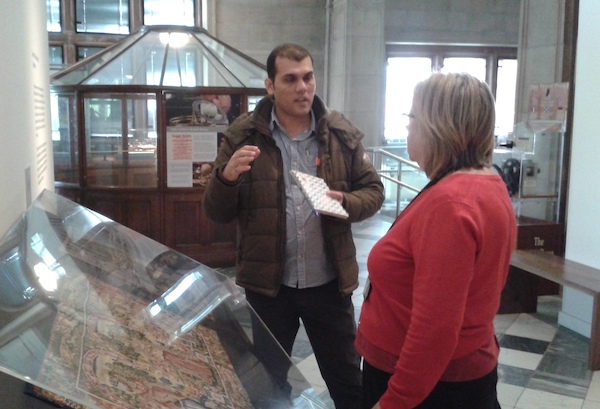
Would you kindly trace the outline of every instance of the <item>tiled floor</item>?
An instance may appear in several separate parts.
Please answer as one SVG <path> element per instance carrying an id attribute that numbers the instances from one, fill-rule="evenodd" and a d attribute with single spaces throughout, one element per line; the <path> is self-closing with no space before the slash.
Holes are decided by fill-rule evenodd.
<path id="1" fill-rule="evenodd" d="M 600 409 L 600 371 L 592 372 L 587 369 L 588 339 L 556 324 L 561 302 L 559 296 L 545 296 L 538 299 L 538 312 L 534 314 L 510 314 L 498 315 L 495 320 L 497 337 L 501 346 L 499 362 L 499 380 L 498 389 L 499 399 L 502 409 Z M 362 303 L 362 291 L 366 277 L 366 261 L 371 247 L 388 229 L 392 220 L 384 215 L 377 215 L 353 226 L 354 237 L 358 252 L 358 261 L 361 268 L 360 279 L 360 286 L 353 297 L 358 317 Z M 316 389 L 333 408 L 305 333 L 301 331 L 294 346 L 292 359 Z"/>

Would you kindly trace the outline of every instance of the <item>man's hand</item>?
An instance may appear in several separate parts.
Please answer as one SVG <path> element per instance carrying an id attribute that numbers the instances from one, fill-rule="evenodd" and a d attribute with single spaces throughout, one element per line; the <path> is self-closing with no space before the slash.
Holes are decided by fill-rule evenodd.
<path id="1" fill-rule="evenodd" d="M 342 192 L 338 191 L 330 190 L 326 192 L 326 194 L 327 196 L 332 198 L 337 201 L 342 205 L 343 205 L 343 201 L 344 197 Z"/>
<path id="2" fill-rule="evenodd" d="M 242 147 L 233 154 L 224 169 L 222 175 L 228 182 L 234 182 L 238 179 L 240 174 L 251 169 L 251 162 L 255 160 L 260 155 L 260 151 L 258 147 L 250 145 L 247 145 Z"/>

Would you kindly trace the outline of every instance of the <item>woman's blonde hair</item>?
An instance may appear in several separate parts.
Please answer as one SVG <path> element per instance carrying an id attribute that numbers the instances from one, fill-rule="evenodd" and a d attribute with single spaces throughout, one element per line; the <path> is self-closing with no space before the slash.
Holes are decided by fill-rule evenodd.
<path id="1" fill-rule="evenodd" d="M 415 118 L 420 137 L 425 138 L 425 145 L 428 153 L 426 163 L 421 165 L 430 179 L 440 178 L 450 172 L 464 168 L 480 168 L 490 165 L 494 147 L 495 107 L 494 98 L 487 84 L 466 73 L 452 73 L 450 74 L 435 74 L 418 84 L 415 88 L 411 113 Z"/>

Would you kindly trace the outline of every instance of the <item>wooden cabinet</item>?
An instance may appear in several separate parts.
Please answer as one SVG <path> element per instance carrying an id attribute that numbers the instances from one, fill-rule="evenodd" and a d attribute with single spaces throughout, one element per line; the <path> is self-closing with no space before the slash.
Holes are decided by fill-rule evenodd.
<path id="1" fill-rule="evenodd" d="M 236 256 L 236 223 L 217 224 L 207 218 L 202 208 L 204 188 L 169 190 L 112 189 L 78 188 L 57 186 L 55 192 L 161 243 L 203 264 L 213 267 L 224 267 L 234 265 Z"/>
<path id="2" fill-rule="evenodd" d="M 204 213 L 203 206 L 203 197 L 204 189 L 199 189 L 194 193 L 174 193 L 165 196 L 165 217 L 167 226 L 165 230 L 165 244 L 169 247 L 207 265 L 214 267 L 221 266 L 231 266 L 235 264 L 236 247 L 235 243 L 236 235 L 236 223 L 222 224 L 217 224 L 208 219 Z"/>
<path id="3" fill-rule="evenodd" d="M 503 290 L 499 313 L 535 312 L 537 308 L 537 297 L 541 295 L 559 294 L 560 286 L 556 283 L 523 271 L 511 265 L 506 285 Z M 563 229 L 561 224 L 521 216 L 517 220 L 517 239 L 516 248 L 522 250 L 536 249 L 556 254 L 561 252 Z"/>

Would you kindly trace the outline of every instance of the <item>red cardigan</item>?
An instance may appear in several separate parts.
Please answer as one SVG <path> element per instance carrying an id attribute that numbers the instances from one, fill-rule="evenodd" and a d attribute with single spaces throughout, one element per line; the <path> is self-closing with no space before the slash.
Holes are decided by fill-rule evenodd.
<path id="1" fill-rule="evenodd" d="M 368 267 L 372 288 L 369 297 L 364 301 L 359 322 L 356 347 L 365 360 L 375 367 L 392 374 L 387 390 L 380 401 L 381 408 L 413 408 L 426 398 L 438 381 L 464 381 L 476 379 L 489 373 L 497 363 L 499 348 L 495 339 L 493 321 L 499 307 L 501 291 L 505 283 L 516 236 L 516 221 L 514 211 L 504 183 L 497 175 L 455 174 L 447 177 L 422 193 L 399 217 L 388 233 L 375 244 L 368 258 Z"/>

